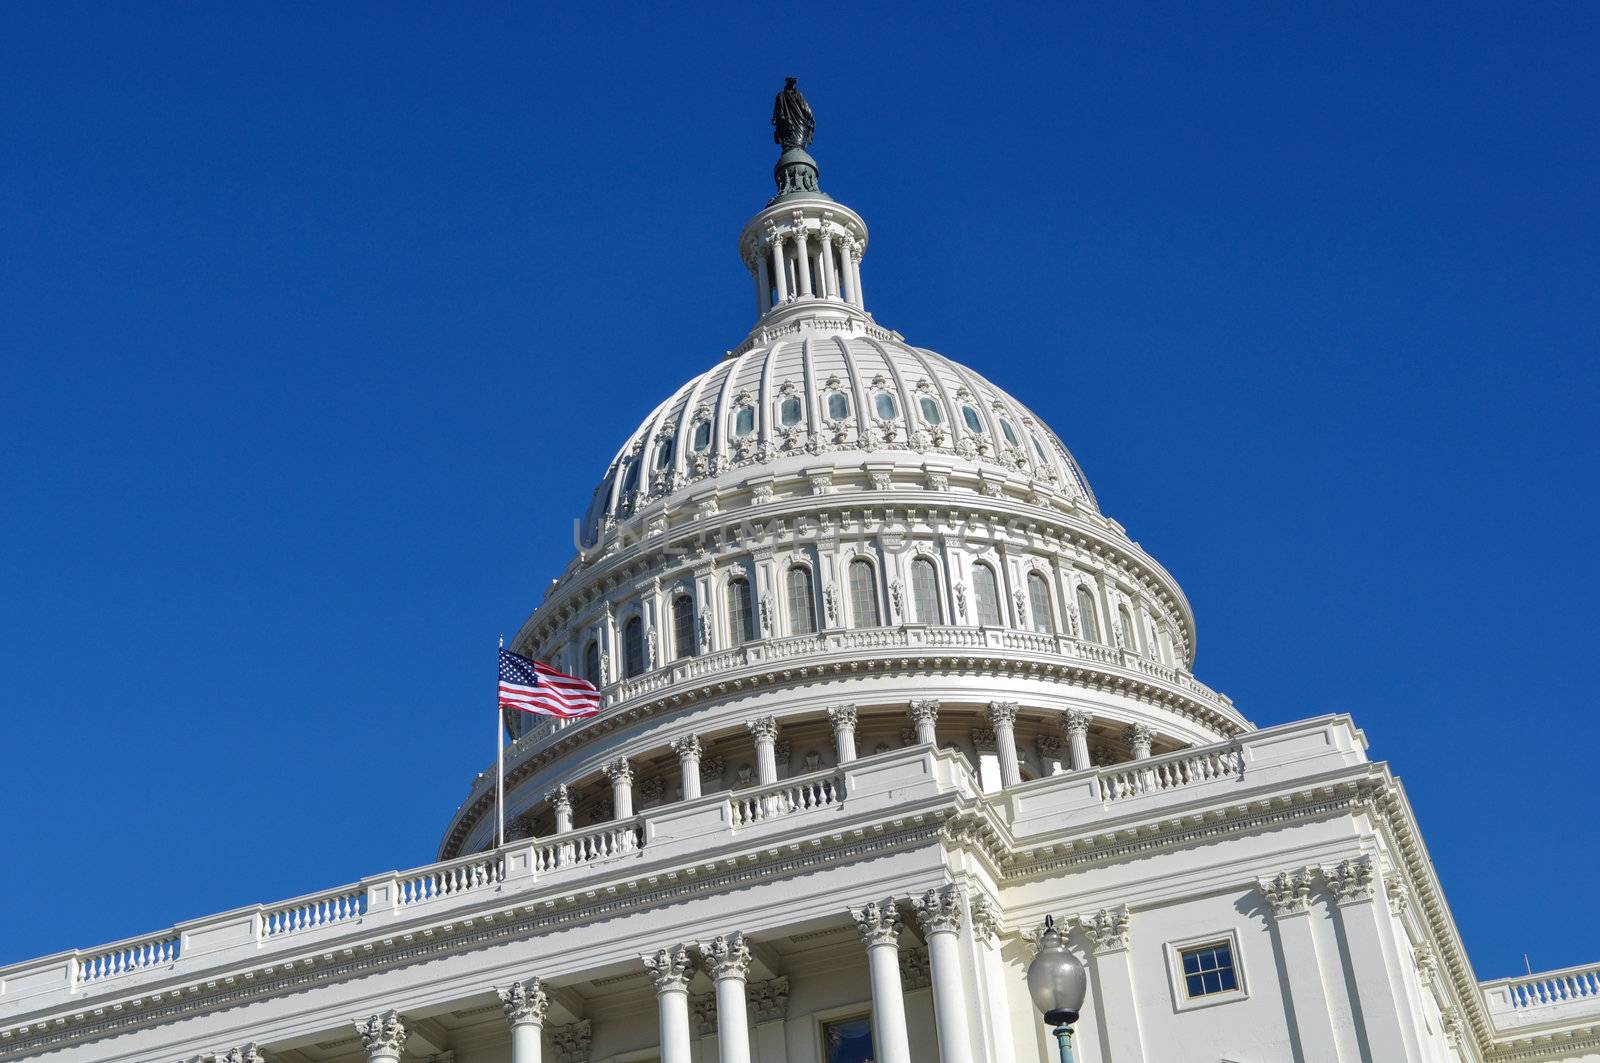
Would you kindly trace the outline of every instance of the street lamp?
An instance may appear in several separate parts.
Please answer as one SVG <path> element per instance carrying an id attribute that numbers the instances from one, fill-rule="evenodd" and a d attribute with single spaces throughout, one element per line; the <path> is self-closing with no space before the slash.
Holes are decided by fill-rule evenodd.
<path id="1" fill-rule="evenodd" d="M 1066 949 L 1051 917 L 1047 916 L 1039 943 L 1039 950 L 1029 965 L 1026 976 L 1030 994 L 1036 1007 L 1043 1013 L 1045 1023 L 1051 1026 L 1060 1046 L 1061 1063 L 1074 1063 L 1071 1048 L 1072 1024 L 1078 1019 L 1087 991 L 1087 974 L 1082 964 Z"/>

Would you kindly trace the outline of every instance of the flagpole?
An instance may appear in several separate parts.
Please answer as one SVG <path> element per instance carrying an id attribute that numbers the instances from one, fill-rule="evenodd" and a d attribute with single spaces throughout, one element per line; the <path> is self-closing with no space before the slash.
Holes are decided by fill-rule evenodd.
<path id="1" fill-rule="evenodd" d="M 504 743 L 503 712 L 499 704 L 497 694 L 496 715 L 496 739 L 497 757 L 496 780 L 496 849 L 502 847 L 505 841 L 504 812 L 504 783 L 503 750 Z M 501 650 L 504 646 L 503 633 L 498 641 Z"/>

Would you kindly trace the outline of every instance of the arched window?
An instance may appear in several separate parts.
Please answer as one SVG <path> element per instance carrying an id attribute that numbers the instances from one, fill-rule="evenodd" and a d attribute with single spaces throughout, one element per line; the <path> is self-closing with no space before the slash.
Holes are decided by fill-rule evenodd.
<path id="1" fill-rule="evenodd" d="M 893 420 L 897 415 L 897 405 L 892 394 L 885 391 L 876 392 L 874 400 L 874 406 L 877 416 L 883 420 Z"/>
<path id="2" fill-rule="evenodd" d="M 936 624 L 943 622 L 937 571 L 932 561 L 918 557 L 911 562 L 913 612 L 915 623 Z"/>
<path id="3" fill-rule="evenodd" d="M 1044 576 L 1035 571 L 1029 573 L 1026 581 L 1034 631 L 1053 634 L 1055 628 L 1049 586 Z"/>
<path id="4" fill-rule="evenodd" d="M 755 413 L 754 408 L 748 405 L 744 405 L 737 408 L 734 415 L 734 436 L 739 439 L 749 435 L 754 431 L 755 423 L 754 419 Z"/>
<path id="5" fill-rule="evenodd" d="M 1020 445 L 1016 433 L 1009 421 L 1002 418 L 999 423 L 1006 442 L 1011 446 L 1016 447 Z"/>
<path id="6" fill-rule="evenodd" d="M 799 423 L 802 418 L 802 407 L 801 400 L 796 396 L 789 396 L 780 402 L 780 422 L 785 427 L 791 427 Z"/>
<path id="7" fill-rule="evenodd" d="M 1137 635 L 1130 612 L 1126 606 L 1119 604 L 1117 610 L 1118 619 L 1121 627 L 1126 647 L 1131 650 L 1137 650 Z"/>
<path id="8" fill-rule="evenodd" d="M 643 460 L 643 456 L 641 455 L 630 461 L 628 471 L 622 488 L 624 496 L 637 492 Z"/>
<path id="9" fill-rule="evenodd" d="M 881 625 L 875 569 L 871 562 L 863 559 L 858 559 L 851 562 L 849 569 L 849 579 L 852 622 L 854 627 L 875 627 Z"/>
<path id="10" fill-rule="evenodd" d="M 1080 585 L 1075 593 L 1082 627 L 1082 637 L 1087 640 L 1097 642 L 1101 641 L 1097 622 L 1094 598 L 1090 589 L 1084 585 Z"/>
<path id="11" fill-rule="evenodd" d="M 623 636 L 625 673 L 629 678 L 642 674 L 646 667 L 645 641 L 642 620 L 636 616 L 631 618 L 625 623 Z"/>
<path id="12" fill-rule="evenodd" d="M 673 455 L 673 443 L 672 439 L 667 439 L 658 444 L 656 456 L 656 466 L 657 470 L 667 468 L 671 463 Z"/>
<path id="13" fill-rule="evenodd" d="M 984 430 L 977 411 L 971 405 L 962 405 L 961 410 L 962 418 L 968 429 L 975 434 L 983 434 Z"/>
<path id="14" fill-rule="evenodd" d="M 711 434 L 711 424 L 709 420 L 701 420 L 695 424 L 692 440 L 692 447 L 695 452 L 700 452 L 705 450 L 709 447 Z"/>
<path id="15" fill-rule="evenodd" d="M 751 590 L 749 581 L 743 577 L 736 577 L 728 583 L 729 636 L 732 644 L 736 646 L 755 639 L 755 618 Z"/>
<path id="16" fill-rule="evenodd" d="M 988 565 L 980 562 L 973 566 L 973 577 L 978 621 L 980 625 L 991 627 L 1003 626 L 1004 622 L 1001 611 L 998 583 L 994 570 Z"/>
<path id="17" fill-rule="evenodd" d="M 811 571 L 801 564 L 789 567 L 786 577 L 787 595 L 792 634 L 808 634 L 816 631 L 816 616 L 815 599 Z"/>
<path id="18" fill-rule="evenodd" d="M 591 684 L 597 688 L 602 685 L 600 648 L 598 642 L 591 640 L 585 648 L 583 662 L 583 677 Z"/>
<path id="19" fill-rule="evenodd" d="M 937 402 L 932 397 L 924 397 L 918 402 L 922 417 L 929 424 L 936 425 L 942 423 L 942 412 Z"/>
<path id="20" fill-rule="evenodd" d="M 672 610 L 675 656 L 679 659 L 695 655 L 695 619 L 693 601 L 689 595 L 684 594 L 674 598 Z"/>
<path id="21" fill-rule="evenodd" d="M 829 418 L 833 420 L 843 420 L 849 416 L 849 398 L 842 392 L 833 392 L 827 397 L 827 413 Z"/>

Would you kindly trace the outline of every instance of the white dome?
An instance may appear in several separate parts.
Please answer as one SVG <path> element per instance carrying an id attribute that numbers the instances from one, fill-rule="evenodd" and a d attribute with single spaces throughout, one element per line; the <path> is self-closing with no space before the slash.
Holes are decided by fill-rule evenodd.
<path id="1" fill-rule="evenodd" d="M 697 489 L 734 471 L 795 462 L 889 466 L 910 471 L 953 465 L 983 467 L 1071 503 L 1095 505 L 1079 466 L 1055 434 L 1019 402 L 975 372 L 936 353 L 904 344 L 896 334 L 869 325 L 852 332 L 815 330 L 815 321 L 801 324 L 789 336 L 765 343 L 748 343 L 707 372 L 687 382 L 653 412 L 615 456 L 594 495 L 583 524 L 583 545 L 595 547 L 608 529 L 638 514 L 654 500 Z"/>

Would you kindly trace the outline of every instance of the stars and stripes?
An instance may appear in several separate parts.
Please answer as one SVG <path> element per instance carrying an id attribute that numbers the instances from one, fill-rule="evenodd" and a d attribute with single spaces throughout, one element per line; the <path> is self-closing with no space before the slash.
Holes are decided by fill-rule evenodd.
<path id="1" fill-rule="evenodd" d="M 600 694 L 597 688 L 583 679 L 563 674 L 543 664 L 501 648 L 499 652 L 499 704 L 502 709 L 509 708 L 536 714 L 566 718 L 594 715 L 600 711 Z"/>

